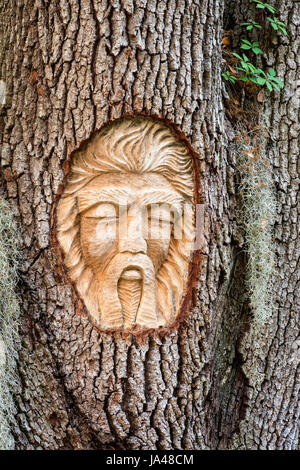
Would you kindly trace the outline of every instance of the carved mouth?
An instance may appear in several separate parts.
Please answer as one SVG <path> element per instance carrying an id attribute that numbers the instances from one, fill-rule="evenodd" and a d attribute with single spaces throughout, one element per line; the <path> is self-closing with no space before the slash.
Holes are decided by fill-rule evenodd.
<path id="1" fill-rule="evenodd" d="M 142 275 L 140 270 L 132 268 L 128 268 L 123 271 L 120 277 L 120 279 L 131 280 L 140 280 L 142 279 Z"/>
<path id="2" fill-rule="evenodd" d="M 105 277 L 99 284 L 99 304 L 101 307 L 101 316 L 102 324 L 105 324 L 106 329 L 117 328 L 131 328 L 135 325 L 139 325 L 140 327 L 153 328 L 157 326 L 156 284 L 154 267 L 150 258 L 141 253 L 129 255 L 126 253 L 118 253 L 113 259 L 107 268 Z"/>

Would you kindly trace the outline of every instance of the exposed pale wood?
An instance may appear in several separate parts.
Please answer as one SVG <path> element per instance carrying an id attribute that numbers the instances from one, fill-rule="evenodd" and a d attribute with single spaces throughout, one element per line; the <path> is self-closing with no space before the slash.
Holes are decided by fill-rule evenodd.
<path id="1" fill-rule="evenodd" d="M 148 118 L 135 117 L 117 120 L 94 135 L 86 146 L 74 154 L 66 185 L 57 207 L 56 226 L 58 240 L 65 255 L 64 260 L 69 274 L 85 304 L 93 324 L 103 330 L 142 330 L 171 326 L 179 315 L 182 302 L 187 290 L 189 264 L 192 260 L 194 235 L 194 181 L 192 169 L 192 159 L 188 149 L 168 126 Z M 130 307 L 133 298 L 135 304 Z M 124 284 L 128 280 L 133 282 Z"/>

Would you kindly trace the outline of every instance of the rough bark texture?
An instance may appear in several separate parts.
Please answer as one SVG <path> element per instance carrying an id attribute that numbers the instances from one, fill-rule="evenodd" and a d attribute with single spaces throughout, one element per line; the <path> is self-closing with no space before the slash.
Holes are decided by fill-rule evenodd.
<path id="1" fill-rule="evenodd" d="M 274 235 L 278 268 L 272 287 L 276 295 L 276 308 L 268 324 L 260 330 L 251 328 L 251 317 L 244 293 L 243 277 L 246 259 L 241 246 L 241 235 L 236 220 L 236 186 L 234 178 L 236 157 L 227 144 L 233 137 L 232 128 L 225 118 L 221 90 L 221 39 L 225 1 L 220 0 L 9 0 L 1 3 L 1 79 L 7 83 L 7 105 L 2 111 L 1 137 L 2 149 L 2 189 L 15 211 L 23 236 L 21 286 L 23 303 L 22 344 L 18 366 L 19 385 L 15 392 L 16 414 L 13 430 L 17 448 L 74 449 L 199 449 L 227 448 L 296 449 L 298 444 L 299 401 L 296 376 L 295 343 L 299 329 L 299 170 L 299 38 L 300 20 L 299 3 L 292 0 L 279 1 L 280 17 L 289 23 L 290 37 L 269 45 L 268 64 L 275 66 L 288 85 L 283 93 L 265 101 L 265 117 L 271 134 L 269 153 L 273 168 L 278 200 L 278 215 Z M 205 243 L 197 257 L 200 274 L 191 289 L 191 306 L 178 330 L 164 337 L 111 336 L 95 330 L 85 315 L 80 314 L 80 303 L 59 272 L 59 262 L 51 241 L 52 209 L 67 170 L 70 152 L 105 123 L 123 115 L 140 113 L 169 120 L 188 138 L 197 155 L 198 200 L 205 205 Z M 248 8 L 247 0 L 240 2 L 240 8 Z M 235 8 L 236 21 L 242 13 Z"/>
<path id="2" fill-rule="evenodd" d="M 267 95 L 261 115 L 261 123 L 268 131 L 268 141 L 266 149 L 271 171 L 273 175 L 277 206 L 277 216 L 274 222 L 274 248 L 276 259 L 271 287 L 273 292 L 275 305 L 269 322 L 260 331 L 250 325 L 250 331 L 242 340 L 240 350 L 244 361 L 242 369 L 249 381 L 249 398 L 245 415 L 239 426 L 239 431 L 227 445 L 237 448 L 288 449 L 299 449 L 299 414 L 300 410 L 299 389 L 299 371 L 300 353 L 299 349 L 300 271 L 299 216 L 300 212 L 299 183 L 300 160 L 299 155 L 300 144 L 299 123 L 300 85 L 299 81 L 300 65 L 300 2 L 286 0 L 272 3 L 278 9 L 276 14 L 288 27 L 289 37 L 280 36 L 269 27 L 265 30 L 264 50 L 268 51 L 264 58 L 264 65 L 275 69 L 285 84 L 284 92 Z M 249 2 L 243 0 L 232 16 L 238 25 L 240 23 Z"/>

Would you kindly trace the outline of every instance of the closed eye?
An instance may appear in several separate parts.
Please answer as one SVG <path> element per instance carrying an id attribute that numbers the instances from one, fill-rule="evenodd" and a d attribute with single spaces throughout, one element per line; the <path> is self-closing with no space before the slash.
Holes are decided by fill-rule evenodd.
<path id="1" fill-rule="evenodd" d="M 87 219 L 100 220 L 118 220 L 118 216 L 89 216 L 90 215 L 84 217 Z"/>
<path id="2" fill-rule="evenodd" d="M 96 205 L 95 205 L 86 211 L 82 214 L 85 218 L 90 219 L 95 219 L 99 220 L 104 219 L 111 220 L 115 220 L 119 217 L 118 208 L 114 204 L 108 203 L 101 203 Z"/>
<path id="3" fill-rule="evenodd" d="M 159 205 L 150 205 L 147 207 L 148 211 L 148 220 L 153 220 L 162 222 L 166 222 L 174 224 L 176 221 L 180 216 L 179 212 L 173 206 L 165 205 L 167 204 Z"/>

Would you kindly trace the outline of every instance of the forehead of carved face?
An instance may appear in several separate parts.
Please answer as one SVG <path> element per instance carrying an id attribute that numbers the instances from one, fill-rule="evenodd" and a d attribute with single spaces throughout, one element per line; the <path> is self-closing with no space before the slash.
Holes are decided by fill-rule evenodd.
<path id="1" fill-rule="evenodd" d="M 161 175 L 150 173 L 140 174 L 126 173 L 114 174 L 105 174 L 98 176 L 93 179 L 77 193 L 77 202 L 80 215 L 80 237 L 83 254 L 87 263 L 98 276 L 104 275 L 107 267 L 116 254 L 125 252 L 135 254 L 141 253 L 149 256 L 157 273 L 167 256 L 170 242 L 174 232 L 174 225 L 180 217 L 182 207 L 184 202 L 181 194 L 173 188 L 166 178 Z"/>

